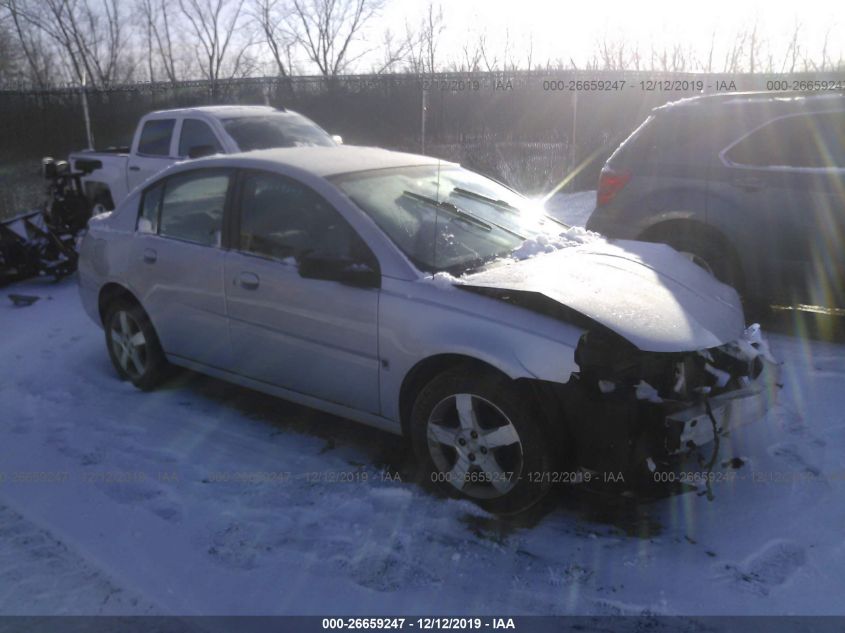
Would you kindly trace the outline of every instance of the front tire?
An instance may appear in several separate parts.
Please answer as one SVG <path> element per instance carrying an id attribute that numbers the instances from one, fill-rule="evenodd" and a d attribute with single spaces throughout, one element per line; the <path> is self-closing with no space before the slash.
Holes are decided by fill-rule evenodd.
<path id="1" fill-rule="evenodd" d="M 489 370 L 480 370 L 475 366 L 460 366 L 447 371 L 436 377 L 421 390 L 412 409 L 411 430 L 413 448 L 431 482 L 447 493 L 471 499 L 489 511 L 500 514 L 513 514 L 527 509 L 542 499 L 550 487 L 551 452 L 544 427 L 531 397 L 505 376 Z"/>
<path id="2" fill-rule="evenodd" d="M 151 390 L 164 379 L 168 364 L 155 331 L 146 314 L 140 306 L 123 300 L 117 300 L 109 306 L 104 320 L 106 344 L 110 358 L 121 380 L 129 380 L 133 385 L 142 390 Z"/>

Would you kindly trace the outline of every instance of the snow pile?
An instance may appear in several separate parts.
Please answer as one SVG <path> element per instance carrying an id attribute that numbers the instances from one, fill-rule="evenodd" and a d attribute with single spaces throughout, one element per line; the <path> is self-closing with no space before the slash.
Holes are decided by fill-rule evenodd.
<path id="1" fill-rule="evenodd" d="M 599 234 L 580 227 L 572 227 L 556 235 L 542 234 L 525 240 L 518 248 L 511 252 L 507 259 L 522 260 L 530 258 L 540 254 L 549 253 L 562 249 L 592 242 L 603 239 Z"/>
<path id="2" fill-rule="evenodd" d="M 459 285 L 465 283 L 462 279 L 454 276 L 446 272 L 439 272 L 435 274 L 423 277 L 423 282 L 431 283 L 441 288 L 450 288 L 455 285 Z"/>

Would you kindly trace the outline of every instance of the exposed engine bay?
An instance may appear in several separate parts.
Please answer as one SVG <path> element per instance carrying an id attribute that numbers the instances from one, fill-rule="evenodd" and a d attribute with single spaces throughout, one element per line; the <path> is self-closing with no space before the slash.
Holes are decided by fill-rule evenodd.
<path id="1" fill-rule="evenodd" d="M 595 470 L 624 470 L 645 475 L 644 466 L 651 470 L 670 468 L 678 456 L 695 452 L 711 455 L 718 450 L 718 438 L 753 416 L 737 407 L 740 403 L 745 407 L 766 395 L 765 388 L 772 385 L 778 372 L 758 325 L 753 325 L 738 340 L 712 349 L 675 353 L 643 352 L 624 339 L 604 328 L 594 328 L 583 335 L 576 350 L 576 360 L 580 370 L 561 391 L 569 433 L 577 449 L 577 464 Z"/>
<path id="2" fill-rule="evenodd" d="M 601 472 L 622 472 L 637 478 L 648 477 L 657 470 L 671 469 L 684 456 L 695 455 L 707 462 L 717 455 L 719 439 L 731 428 L 760 418 L 771 403 L 768 399 L 776 390 L 778 369 L 757 324 L 749 327 L 732 341 L 711 347 L 681 351 L 643 351 L 626 338 L 589 316 L 544 293 L 507 288 L 461 285 L 462 289 L 492 297 L 585 329 L 576 347 L 575 359 L 578 369 L 565 385 L 549 386 L 558 409 L 552 417 L 561 421 L 559 444 L 574 447 L 575 454 L 565 454 L 567 462 L 586 469 Z"/>

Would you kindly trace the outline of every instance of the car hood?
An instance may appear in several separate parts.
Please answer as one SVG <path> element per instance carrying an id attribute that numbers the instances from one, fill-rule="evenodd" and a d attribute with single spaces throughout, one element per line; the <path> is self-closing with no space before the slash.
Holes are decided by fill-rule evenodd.
<path id="1" fill-rule="evenodd" d="M 539 293 L 607 327 L 644 351 L 663 352 L 679 352 L 711 348 L 739 339 L 745 329 L 744 316 L 739 297 L 735 290 L 720 282 L 670 247 L 656 243 L 596 240 L 579 246 L 575 246 L 520 261 L 505 264 L 461 277 L 462 286 Z"/>

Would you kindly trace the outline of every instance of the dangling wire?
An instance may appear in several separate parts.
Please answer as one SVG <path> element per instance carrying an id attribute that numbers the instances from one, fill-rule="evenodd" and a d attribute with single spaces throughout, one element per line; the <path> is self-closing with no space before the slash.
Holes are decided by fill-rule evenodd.
<path id="1" fill-rule="evenodd" d="M 707 473 L 706 481 L 705 482 L 708 500 L 713 500 L 714 496 L 712 492 L 711 481 L 710 475 L 719 453 L 720 445 L 720 429 L 719 429 L 708 398 L 705 395 L 704 402 L 706 412 L 712 424 L 714 440 L 714 446 L 712 456 L 709 463 L 705 466 Z"/>

